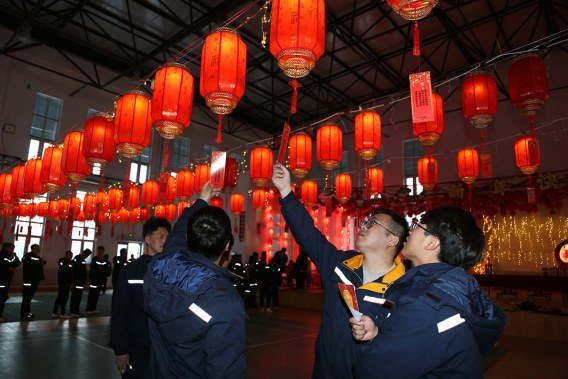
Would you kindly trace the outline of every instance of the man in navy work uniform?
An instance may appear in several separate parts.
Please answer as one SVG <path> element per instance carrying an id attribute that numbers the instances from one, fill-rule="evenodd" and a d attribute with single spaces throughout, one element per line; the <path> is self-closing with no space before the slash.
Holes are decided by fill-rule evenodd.
<path id="1" fill-rule="evenodd" d="M 203 187 L 200 197 L 191 207 L 185 209 L 168 238 L 163 253 L 154 258 L 144 278 L 144 292 L 145 308 L 149 316 L 149 330 L 151 349 L 150 378 L 245 378 L 246 371 L 245 348 L 245 317 L 243 301 L 231 281 L 235 274 L 218 265 L 227 257 L 233 241 L 230 218 L 223 209 L 206 204 L 211 197 L 212 187 L 208 181 Z"/>
<path id="2" fill-rule="evenodd" d="M 65 319 L 67 318 L 71 318 L 71 315 L 66 312 L 67 303 L 69 298 L 69 294 L 72 282 L 73 265 L 72 260 L 73 255 L 71 251 L 66 251 L 65 255 L 58 260 L 58 293 L 54 303 L 52 315 L 53 317 L 57 317 Z"/>
<path id="3" fill-rule="evenodd" d="M 355 367 L 358 378 L 375 378 L 379 376 L 384 379 L 401 378 L 469 378 L 483 378 L 482 356 L 494 346 L 505 326 L 505 316 L 490 300 L 473 277 L 466 271 L 481 260 L 484 247 L 484 236 L 471 214 L 463 209 L 446 207 L 430 210 L 417 222 L 413 223 L 412 230 L 402 252 L 415 266 L 390 287 L 385 297 L 394 303 L 392 307 L 372 317 L 362 316 L 361 321 L 351 320 L 353 337 L 357 340 L 370 342 L 358 345 L 358 359 Z"/>
<path id="4" fill-rule="evenodd" d="M 85 249 L 79 254 L 73 258 L 73 282 L 71 294 L 70 305 L 70 310 L 71 316 L 76 317 L 82 316 L 79 310 L 80 304 L 82 299 L 84 287 L 85 282 L 87 278 L 87 271 L 85 259 L 89 257 L 93 253 L 89 248 Z"/>
<path id="5" fill-rule="evenodd" d="M 85 314 L 95 314 L 100 312 L 97 310 L 98 300 L 101 292 L 106 282 L 111 270 L 110 264 L 107 264 L 104 259 L 104 246 L 98 246 L 97 251 L 91 262 L 89 277 L 89 289 Z"/>
<path id="6" fill-rule="evenodd" d="M 23 277 L 22 300 L 20 311 L 20 316 L 22 321 L 29 321 L 34 320 L 35 315 L 31 313 L 31 302 L 38 286 L 38 282 L 45 279 L 43 268 L 43 266 L 47 262 L 40 257 L 40 247 L 37 243 L 30 246 L 31 251 L 23 256 L 22 260 L 23 272 Z"/>
<path id="7" fill-rule="evenodd" d="M 315 227 L 314 222 L 302 203 L 300 203 L 291 190 L 289 171 L 282 164 L 276 164 L 273 169 L 272 181 L 281 194 L 281 211 L 296 241 L 317 267 L 321 277 L 324 290 L 323 311 L 320 329 L 316 344 L 313 378 L 328 379 L 332 378 L 343 379 L 353 378 L 353 368 L 356 342 L 352 338 L 348 325 L 350 314 L 339 293 L 338 284 L 342 283 L 354 285 L 360 311 L 366 314 L 374 314 L 380 310 L 384 294 L 392 283 L 405 273 L 401 259 L 397 256 L 408 234 L 408 224 L 403 217 L 391 211 L 380 209 L 375 210 L 367 221 L 361 224 L 355 244 L 359 251 L 340 251 Z"/>
<path id="8" fill-rule="evenodd" d="M 113 294 L 111 316 L 111 335 L 109 345 L 114 349 L 116 366 L 123 378 L 144 378 L 146 373 L 150 354 L 150 350 L 147 325 L 148 319 L 144 310 L 143 291 L 143 280 L 148 266 L 153 256 L 162 252 L 166 240 L 171 230 L 171 224 L 164 218 L 156 218 L 152 217 L 143 224 L 143 236 L 146 246 L 144 254 L 124 267 L 119 276 Z"/>
<path id="9" fill-rule="evenodd" d="M 0 254 L 0 322 L 5 322 L 6 320 L 3 316 L 3 312 L 6 301 L 7 300 L 11 281 L 13 274 L 13 270 L 19 266 L 20 261 L 14 252 L 15 244 L 8 242 L 3 242 Z"/>

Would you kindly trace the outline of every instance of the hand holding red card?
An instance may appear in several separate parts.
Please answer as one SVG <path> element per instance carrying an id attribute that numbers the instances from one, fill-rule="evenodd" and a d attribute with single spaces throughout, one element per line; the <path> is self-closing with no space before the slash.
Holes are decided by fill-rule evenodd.
<path id="1" fill-rule="evenodd" d="M 338 283 L 339 290 L 343 299 L 350 310 L 353 316 L 358 320 L 360 320 L 362 315 L 359 310 L 354 284 L 350 284 Z"/>
<path id="2" fill-rule="evenodd" d="M 290 132 L 290 125 L 286 122 L 285 122 L 281 141 L 278 158 L 277 162 L 283 165 L 285 161 L 286 157 L 286 153 Z"/>

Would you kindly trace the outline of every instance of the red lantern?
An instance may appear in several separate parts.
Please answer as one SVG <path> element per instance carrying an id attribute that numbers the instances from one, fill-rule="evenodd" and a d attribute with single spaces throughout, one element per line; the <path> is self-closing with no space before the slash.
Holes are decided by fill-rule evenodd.
<path id="1" fill-rule="evenodd" d="M 171 203 L 165 205 L 165 214 L 164 216 L 167 220 L 172 221 L 176 218 L 177 210 L 177 208 L 175 204 Z"/>
<path id="2" fill-rule="evenodd" d="M 118 210 L 122 208 L 123 204 L 123 190 L 119 188 L 111 188 L 108 193 L 108 199 L 109 209 L 112 210 Z"/>
<path id="3" fill-rule="evenodd" d="M 110 115 L 96 115 L 86 120 L 84 125 L 82 153 L 88 165 L 91 167 L 96 163 L 104 166 L 113 161 L 115 157 L 116 146 L 114 139 L 114 122 Z"/>
<path id="4" fill-rule="evenodd" d="M 410 21 L 413 21 L 421 19 L 427 16 L 437 4 L 439 0 L 387 0 L 388 5 L 398 14 L 403 18 Z"/>
<path id="5" fill-rule="evenodd" d="M 84 213 L 84 212 L 81 211 L 77 217 L 77 221 L 80 222 L 84 222 L 86 221 L 86 217 Z"/>
<path id="6" fill-rule="evenodd" d="M 129 214 L 129 222 L 131 223 L 135 223 L 140 221 L 141 211 L 141 209 L 139 208 L 135 208 L 131 210 Z"/>
<path id="7" fill-rule="evenodd" d="M 253 209 L 260 208 L 258 207 L 264 208 L 266 203 L 267 193 L 267 191 L 263 189 L 258 189 L 253 191 L 252 199 Z"/>
<path id="8" fill-rule="evenodd" d="M 33 198 L 42 194 L 46 192 L 43 188 L 40 178 L 42 163 L 42 159 L 31 159 L 25 163 L 24 171 L 23 188 L 24 196 L 29 199 L 33 199 Z"/>
<path id="9" fill-rule="evenodd" d="M 12 173 L 0 173 L 0 209 L 4 209 L 8 208 L 11 204 L 12 199 L 10 194 L 12 179 Z"/>
<path id="10" fill-rule="evenodd" d="M 515 150 L 516 166 L 521 170 L 523 174 L 530 175 L 535 173 L 537 169 L 540 164 L 540 153 L 538 140 L 533 136 L 528 136 L 517 139 L 514 146 Z"/>
<path id="11" fill-rule="evenodd" d="M 186 201 L 192 196 L 194 192 L 195 180 L 195 175 L 192 171 L 188 170 L 182 170 L 177 173 L 176 183 L 176 194 L 178 198 L 182 201 Z"/>
<path id="12" fill-rule="evenodd" d="M 49 202 L 48 216 L 52 218 L 57 218 L 59 214 L 59 200 L 55 199 L 51 200 Z"/>
<path id="13" fill-rule="evenodd" d="M 479 128 L 485 128 L 491 122 L 497 111 L 497 91 L 495 79 L 487 74 L 479 72 L 474 72 L 463 81 L 462 86 L 462 105 L 464 117 L 469 120 L 474 127 Z"/>
<path id="14" fill-rule="evenodd" d="M 142 185 L 142 207 L 150 208 L 158 203 L 159 185 L 157 181 L 147 180 Z"/>
<path id="15" fill-rule="evenodd" d="M 437 94 L 433 92 L 432 95 L 432 102 L 434 113 L 434 120 L 429 122 L 420 122 L 412 124 L 414 136 L 425 146 L 431 146 L 435 144 L 444 130 L 444 119 L 442 98 Z"/>
<path id="16" fill-rule="evenodd" d="M 210 166 L 207 164 L 200 164 L 196 166 L 195 173 L 195 192 L 200 193 L 203 186 L 206 182 L 210 180 Z"/>
<path id="17" fill-rule="evenodd" d="M 76 197 L 71 197 L 68 202 L 69 212 L 72 216 L 74 218 L 78 217 L 79 213 L 81 212 L 81 208 L 82 204 L 80 199 Z"/>
<path id="18" fill-rule="evenodd" d="M 331 123 L 322 126 L 318 129 L 316 137 L 316 147 L 317 145 L 316 155 L 317 159 L 324 170 L 333 170 L 341 162 L 343 149 L 342 148 L 343 137 L 341 129 L 336 124 Z"/>
<path id="19" fill-rule="evenodd" d="M 62 220 L 66 219 L 69 213 L 69 201 L 66 199 L 61 198 L 63 199 L 58 199 L 57 213 L 57 217 L 58 217 Z"/>
<path id="20" fill-rule="evenodd" d="M 354 122 L 355 138 L 355 149 L 359 155 L 364 160 L 370 160 L 375 157 L 375 156 L 381 147 L 381 120 L 379 115 L 374 112 L 367 111 L 357 114 Z"/>
<path id="21" fill-rule="evenodd" d="M 229 193 L 237 186 L 238 180 L 238 164 L 237 160 L 233 157 L 227 157 L 226 160 L 223 193 Z"/>
<path id="22" fill-rule="evenodd" d="M 121 208 L 118 212 L 119 216 L 119 221 L 122 223 L 126 223 L 130 221 L 130 214 L 129 210 L 125 208 Z"/>
<path id="23" fill-rule="evenodd" d="M 148 208 L 141 208 L 140 211 L 140 215 L 139 219 L 142 221 L 147 221 L 150 217 L 150 209 Z"/>
<path id="24" fill-rule="evenodd" d="M 96 195 L 94 194 L 87 194 L 84 196 L 83 203 L 82 211 L 84 214 L 86 219 L 88 220 L 92 220 L 94 216 L 96 209 Z"/>
<path id="25" fill-rule="evenodd" d="M 352 193 L 352 181 L 350 175 L 345 173 L 341 173 L 336 176 L 335 181 L 335 195 L 341 205 L 348 202 L 351 197 Z"/>
<path id="26" fill-rule="evenodd" d="M 145 93 L 138 91 L 133 91 L 126 94 L 119 99 L 116 104 L 116 113 L 114 123 L 115 127 L 114 140 L 117 145 L 117 150 L 124 156 L 128 158 L 133 158 L 139 155 L 150 144 L 151 138 L 151 130 L 152 122 L 150 108 L 150 100 Z"/>
<path id="27" fill-rule="evenodd" d="M 109 221 L 109 214 L 107 212 L 103 212 L 99 214 L 99 224 L 103 224 Z"/>
<path id="28" fill-rule="evenodd" d="M 222 115 L 231 113 L 244 93 L 245 87 L 246 63 L 246 46 L 234 30 L 227 28 L 220 28 L 215 32 L 210 34 L 206 39 L 202 52 L 200 83 L 200 94 L 205 98 L 207 106 L 211 108 L 214 113 Z"/>
<path id="29" fill-rule="evenodd" d="M 65 136 L 64 143 L 61 166 L 64 173 L 71 184 L 76 184 L 84 180 L 86 176 L 90 175 L 91 171 L 81 150 L 83 138 L 83 133 L 78 131 L 72 131 Z"/>
<path id="30" fill-rule="evenodd" d="M 161 172 L 159 179 L 159 191 L 158 200 L 160 204 L 165 204 L 173 202 L 176 196 L 176 178 L 172 176 L 169 172 Z"/>
<path id="31" fill-rule="evenodd" d="M 279 66 L 288 77 L 299 78 L 308 75 L 315 65 L 316 61 L 320 58 L 324 51 L 325 45 L 325 5 L 324 0 L 314 0 L 301 2 L 285 0 L 273 0 L 270 31 L 270 52 L 277 60 Z"/>
<path id="32" fill-rule="evenodd" d="M 244 195 L 240 193 L 233 193 L 230 198 L 230 210 L 232 214 L 236 217 L 238 217 L 244 210 Z"/>
<path id="33" fill-rule="evenodd" d="M 312 139 L 308 134 L 301 132 L 290 137 L 289 142 L 289 166 L 292 173 L 294 175 L 298 178 L 302 178 L 306 176 L 312 165 Z"/>
<path id="34" fill-rule="evenodd" d="M 273 152 L 267 147 L 262 146 L 260 147 L 256 147 L 251 151 L 250 160 L 250 176 L 256 186 L 261 187 L 265 186 L 268 182 L 272 175 L 273 157 Z"/>
<path id="35" fill-rule="evenodd" d="M 220 208 L 223 208 L 223 200 L 218 196 L 216 196 L 212 198 L 210 202 L 210 205 L 213 206 Z"/>
<path id="36" fill-rule="evenodd" d="M 37 211 L 37 215 L 40 217 L 46 217 L 48 216 L 49 208 L 49 202 L 45 201 L 46 202 L 42 202 L 38 203 L 37 207 L 38 207 Z"/>
<path id="37" fill-rule="evenodd" d="M 10 195 L 13 203 L 17 203 L 20 199 L 24 198 L 23 185 L 23 181 L 25 173 L 25 165 L 18 165 L 13 168 L 12 174 L 12 178 L 10 190 Z"/>
<path id="38" fill-rule="evenodd" d="M 181 217 L 182 214 L 185 208 L 189 207 L 189 202 L 185 201 L 179 201 L 178 204 L 178 218 Z"/>
<path id="39" fill-rule="evenodd" d="M 302 183 L 301 190 L 301 198 L 305 206 L 309 208 L 310 207 L 317 202 L 318 198 L 318 187 L 317 182 L 311 180 L 307 180 Z"/>
<path id="40" fill-rule="evenodd" d="M 423 188 L 428 191 L 434 188 L 438 181 L 438 163 L 436 159 L 430 156 L 426 156 L 428 157 L 423 157 L 418 160 L 418 175 L 419 181 Z"/>
<path id="41" fill-rule="evenodd" d="M 479 159 L 477 150 L 473 148 L 467 148 L 458 151 L 457 162 L 458 160 L 458 171 L 460 179 L 466 184 L 473 184 L 479 174 Z"/>
<path id="42" fill-rule="evenodd" d="M 140 188 L 136 185 L 131 185 L 129 191 L 129 195 L 125 205 L 124 203 L 124 208 L 131 210 L 137 208 L 138 208 L 139 204 L 140 194 Z"/>
<path id="43" fill-rule="evenodd" d="M 535 55 L 526 55 L 515 60 L 508 71 L 509 89 L 511 100 L 518 109 L 532 121 L 537 113 L 544 105 L 548 98 L 549 91 L 548 88 L 548 77 L 544 61 Z"/>
<path id="44" fill-rule="evenodd" d="M 45 149 L 43 156 L 43 160 L 40 178 L 45 190 L 51 193 L 58 191 L 66 182 L 67 179 L 61 168 L 63 153 L 63 148 L 59 147 L 49 147 Z"/>
<path id="45" fill-rule="evenodd" d="M 28 203 L 24 203 L 26 204 L 19 204 L 18 209 L 18 216 L 23 217 L 30 217 L 31 215 L 32 208 L 32 204 Z"/>
<path id="46" fill-rule="evenodd" d="M 119 222 L 120 222 L 120 214 L 118 210 L 116 210 L 111 212 L 110 213 L 110 220 L 111 224 L 115 224 Z M 113 234 L 115 233 L 110 233 Z"/>
<path id="47" fill-rule="evenodd" d="M 173 139 L 184 132 L 182 131 L 189 126 L 191 118 L 193 97 L 193 77 L 185 66 L 177 63 L 170 63 L 156 72 L 151 103 L 151 115 L 155 128 L 162 137 L 168 139 Z"/>
<path id="48" fill-rule="evenodd" d="M 375 167 L 371 167 L 366 170 L 366 195 L 369 199 L 379 196 L 383 191 L 383 173 L 382 169 Z"/>

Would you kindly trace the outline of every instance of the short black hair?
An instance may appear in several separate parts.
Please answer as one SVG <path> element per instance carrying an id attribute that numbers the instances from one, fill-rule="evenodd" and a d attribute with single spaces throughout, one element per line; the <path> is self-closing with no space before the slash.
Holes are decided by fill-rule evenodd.
<path id="1" fill-rule="evenodd" d="M 475 220 L 471 213 L 463 209 L 455 207 L 441 207 L 430 210 L 421 217 L 421 223 L 426 225 L 429 232 L 439 238 L 440 242 L 440 252 L 438 258 L 441 261 L 468 270 L 481 260 L 485 246 L 485 240 L 483 232 L 477 225 Z"/>
<path id="2" fill-rule="evenodd" d="M 149 235 L 156 231 L 157 229 L 161 227 L 165 228 L 168 232 L 168 233 L 171 232 L 171 226 L 170 222 L 166 219 L 165 218 L 161 218 L 151 217 L 144 223 L 143 228 L 143 236 L 144 238 Z"/>
<path id="3" fill-rule="evenodd" d="M 409 228 L 408 223 L 405 218 L 401 215 L 389 209 L 377 208 L 372 212 L 371 216 L 382 214 L 389 215 L 390 219 L 387 226 L 389 230 L 393 232 L 399 239 L 397 244 L 395 250 L 397 254 L 401 251 L 407 238 L 409 234 Z"/>
<path id="4" fill-rule="evenodd" d="M 9 242 L 5 242 L 2 244 L 2 248 L 5 249 L 12 248 L 10 247 L 15 247 L 15 245 L 13 243 Z"/>
<path id="5" fill-rule="evenodd" d="M 216 260 L 223 254 L 226 249 L 227 245 L 231 246 L 234 240 L 231 231 L 231 222 L 227 213 L 221 208 L 213 206 L 207 206 L 198 210 L 192 215 L 188 221 L 187 234 L 187 245 L 189 250 L 195 253 L 200 254 L 212 261 Z"/>
<path id="6" fill-rule="evenodd" d="M 81 254 L 83 254 L 87 256 L 87 257 L 91 255 L 92 253 L 93 252 L 89 249 L 87 248 L 83 250 Z"/>
<path id="7" fill-rule="evenodd" d="M 126 254 L 127 254 L 127 249 L 125 248 L 121 248 L 119 253 L 121 254 L 119 255 Z"/>

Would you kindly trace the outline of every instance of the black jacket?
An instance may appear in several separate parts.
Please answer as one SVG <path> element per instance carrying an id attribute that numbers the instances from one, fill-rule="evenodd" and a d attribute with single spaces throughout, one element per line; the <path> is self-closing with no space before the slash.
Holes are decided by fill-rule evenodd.
<path id="1" fill-rule="evenodd" d="M 95 285 L 103 285 L 106 281 L 108 276 L 110 276 L 110 272 L 111 268 L 109 263 L 102 258 L 98 258 L 96 255 L 92 259 L 91 263 L 89 276 L 90 284 Z"/>
<path id="2" fill-rule="evenodd" d="M 38 256 L 36 256 L 30 252 L 30 253 L 25 254 L 22 260 L 23 272 L 23 283 L 36 283 L 45 278 L 44 276 L 42 259 Z"/>
<path id="3" fill-rule="evenodd" d="M 65 257 L 63 257 L 58 260 L 58 286 L 70 286 L 72 282 L 73 265 L 71 260 L 69 260 Z"/>
<path id="4" fill-rule="evenodd" d="M 19 258 L 15 254 L 11 256 L 6 249 L 2 249 L 0 252 L 0 285 L 6 285 L 10 284 L 11 278 L 13 273 L 11 269 L 18 267 L 20 263 Z"/>
<path id="5" fill-rule="evenodd" d="M 81 255 L 77 255 L 73 260 L 72 267 L 73 265 L 73 286 L 83 286 L 87 278 L 87 274 L 86 263 L 84 259 Z"/>

